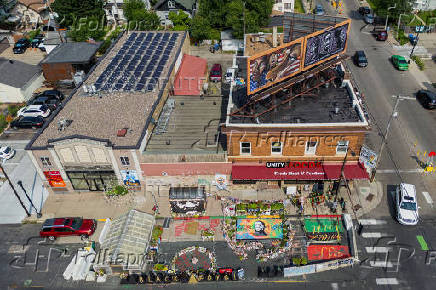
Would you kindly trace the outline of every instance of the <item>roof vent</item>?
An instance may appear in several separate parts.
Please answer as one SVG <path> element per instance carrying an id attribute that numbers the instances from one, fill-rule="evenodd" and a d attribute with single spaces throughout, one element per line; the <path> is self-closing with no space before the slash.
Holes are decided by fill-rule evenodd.
<path id="1" fill-rule="evenodd" d="M 59 131 L 63 131 L 67 128 L 66 127 L 70 126 L 73 121 L 74 120 L 61 119 L 63 120 L 58 121 L 58 129 Z"/>
<path id="2" fill-rule="evenodd" d="M 127 135 L 127 129 L 129 128 L 122 128 L 124 129 L 119 129 L 117 132 L 117 137 L 125 137 L 126 133 Z"/>

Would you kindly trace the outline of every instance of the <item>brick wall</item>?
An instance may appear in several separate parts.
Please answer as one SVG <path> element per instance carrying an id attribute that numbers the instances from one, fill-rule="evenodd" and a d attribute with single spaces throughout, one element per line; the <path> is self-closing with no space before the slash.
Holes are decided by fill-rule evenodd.
<path id="1" fill-rule="evenodd" d="M 66 63 L 61 63 L 51 64 L 43 63 L 42 66 L 43 72 L 45 79 L 49 82 L 56 82 L 62 80 L 71 80 L 73 79 L 73 75 L 75 72 L 74 68 L 73 68 L 72 64 Z"/>

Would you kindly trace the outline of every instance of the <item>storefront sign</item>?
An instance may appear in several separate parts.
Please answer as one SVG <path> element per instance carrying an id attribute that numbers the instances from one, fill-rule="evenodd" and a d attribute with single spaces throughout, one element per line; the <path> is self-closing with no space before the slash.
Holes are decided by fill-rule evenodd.
<path id="1" fill-rule="evenodd" d="M 123 179 L 124 184 L 128 186 L 139 186 L 140 184 L 138 176 L 136 170 L 122 170 L 120 171 Z"/>
<path id="2" fill-rule="evenodd" d="M 322 168 L 323 163 L 320 161 L 307 161 L 302 162 L 266 162 L 266 167 L 269 168 L 287 168 L 285 167 L 294 168 Z"/>
<path id="3" fill-rule="evenodd" d="M 66 185 L 62 178 L 62 177 L 59 171 L 44 171 L 44 174 L 51 187 L 66 187 Z"/>
<path id="4" fill-rule="evenodd" d="M 244 240 L 263 239 L 283 239 L 283 228 L 281 219 L 261 218 L 246 218 L 244 219 L 238 219 L 237 222 L 236 239 Z"/>
<path id="5" fill-rule="evenodd" d="M 287 162 L 266 162 L 266 167 L 269 168 L 285 168 L 287 164 Z"/>
<path id="6" fill-rule="evenodd" d="M 327 260 L 343 258 L 349 257 L 350 255 L 348 246 L 332 245 L 311 245 L 307 247 L 308 258 L 310 261 L 319 260 Z"/>

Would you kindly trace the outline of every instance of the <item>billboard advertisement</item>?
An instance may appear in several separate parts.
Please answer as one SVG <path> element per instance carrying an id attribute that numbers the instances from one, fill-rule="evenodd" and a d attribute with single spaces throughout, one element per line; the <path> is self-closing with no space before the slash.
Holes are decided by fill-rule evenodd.
<path id="1" fill-rule="evenodd" d="M 304 53 L 304 61 L 303 70 L 306 70 L 315 65 L 319 64 L 324 61 L 328 60 L 334 57 L 338 54 L 345 52 L 348 37 L 348 33 L 350 28 L 350 20 L 347 20 L 337 25 L 318 32 L 316 32 L 306 37 Z"/>
<path id="2" fill-rule="evenodd" d="M 59 171 L 44 171 L 44 174 L 51 187 L 66 187 L 66 185 Z"/>
<path id="3" fill-rule="evenodd" d="M 248 84 L 247 86 L 248 94 L 251 94 L 257 91 L 270 86 L 287 78 L 301 71 L 303 44 L 304 37 L 294 41 L 273 49 L 262 52 L 262 53 L 251 56 L 247 61 L 247 74 Z"/>
<path id="4" fill-rule="evenodd" d="M 283 239 L 283 228 L 281 219 L 265 218 L 245 218 L 243 219 L 237 219 L 236 239 L 243 240 L 271 239 Z"/>

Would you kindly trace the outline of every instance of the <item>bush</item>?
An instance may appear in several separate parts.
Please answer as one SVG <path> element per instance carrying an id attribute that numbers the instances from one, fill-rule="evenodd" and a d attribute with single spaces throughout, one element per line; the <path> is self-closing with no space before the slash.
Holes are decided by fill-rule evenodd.
<path id="1" fill-rule="evenodd" d="M 20 108 L 21 108 L 26 105 L 23 104 L 15 105 L 10 104 L 12 105 L 8 105 L 8 108 L 7 109 L 10 115 L 13 115 L 11 116 L 15 117 Z"/>
<path id="2" fill-rule="evenodd" d="M 30 31 L 28 34 L 28 38 L 31 40 L 33 40 L 34 37 L 40 34 L 40 29 L 38 29 L 36 30 Z"/>
<path id="3" fill-rule="evenodd" d="M 5 117 L 2 113 L 0 116 L 0 132 L 4 132 L 2 131 L 8 126 L 8 122 L 6 120 L 6 115 Z"/>
<path id="4" fill-rule="evenodd" d="M 413 55 L 411 58 L 417 65 L 420 70 L 424 70 L 425 66 L 424 62 L 422 60 L 419 56 Z"/>
<path id="5" fill-rule="evenodd" d="M 115 185 L 109 190 L 105 193 L 109 196 L 123 196 L 127 194 L 128 193 L 128 189 L 125 186 L 121 185 Z"/>
<path id="6" fill-rule="evenodd" d="M 397 38 L 396 37 L 397 41 L 401 44 L 399 45 L 403 45 L 409 42 L 410 41 L 408 37 L 405 35 L 404 30 L 399 30 Z"/>

